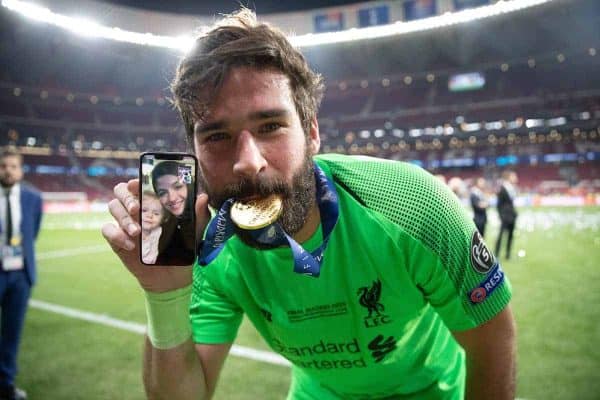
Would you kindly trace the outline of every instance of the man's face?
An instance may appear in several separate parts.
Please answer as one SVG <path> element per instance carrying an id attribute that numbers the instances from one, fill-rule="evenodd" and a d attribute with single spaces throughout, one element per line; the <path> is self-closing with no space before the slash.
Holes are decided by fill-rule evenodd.
<path id="1" fill-rule="evenodd" d="M 202 175 L 202 183 L 212 206 L 218 209 L 225 200 L 232 197 L 238 199 L 261 198 L 273 193 L 283 196 L 283 213 L 280 221 L 287 233 L 293 234 L 299 231 L 305 223 L 308 212 L 315 201 L 315 184 L 311 157 L 318 151 L 320 142 L 317 124 L 315 120 L 307 137 L 304 132 L 294 104 L 288 78 L 281 73 L 273 70 L 257 70 L 245 67 L 231 69 L 214 101 L 205 120 L 195 123 L 194 144 Z"/>
<path id="2" fill-rule="evenodd" d="M 18 182 L 23 178 L 23 172 L 20 158 L 16 156 L 8 156 L 0 158 L 0 182 L 3 186 L 8 187 L 12 186 Z"/>

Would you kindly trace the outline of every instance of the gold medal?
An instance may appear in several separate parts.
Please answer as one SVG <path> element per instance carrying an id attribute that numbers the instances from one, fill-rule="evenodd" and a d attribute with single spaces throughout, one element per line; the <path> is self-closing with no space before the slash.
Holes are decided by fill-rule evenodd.
<path id="1" fill-rule="evenodd" d="M 240 228 L 248 230 L 256 230 L 262 228 L 271 224 L 277 220 L 281 214 L 282 210 L 282 200 L 280 196 L 276 195 L 271 195 L 262 199 L 254 199 L 244 203 L 237 201 L 233 204 L 230 214 L 232 221 Z"/>

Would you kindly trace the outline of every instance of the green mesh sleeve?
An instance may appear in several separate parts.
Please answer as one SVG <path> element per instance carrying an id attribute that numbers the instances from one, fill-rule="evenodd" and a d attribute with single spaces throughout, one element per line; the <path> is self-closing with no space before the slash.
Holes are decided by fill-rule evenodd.
<path id="1" fill-rule="evenodd" d="M 233 342 L 236 336 L 243 317 L 243 312 L 240 307 L 217 290 L 212 286 L 208 277 L 210 273 L 206 268 L 202 268 L 197 263 L 193 268 L 193 285 L 190 306 L 190 318 L 192 326 L 192 338 L 195 343 L 204 343 L 211 344 L 228 343 Z"/>

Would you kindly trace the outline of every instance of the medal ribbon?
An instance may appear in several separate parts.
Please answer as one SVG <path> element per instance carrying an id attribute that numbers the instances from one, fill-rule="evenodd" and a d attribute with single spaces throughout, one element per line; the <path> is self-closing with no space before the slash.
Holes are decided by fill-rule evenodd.
<path id="1" fill-rule="evenodd" d="M 311 252 L 307 251 L 289 235 L 284 231 L 280 223 L 276 222 L 260 229 L 248 231 L 255 241 L 260 243 L 275 246 L 289 245 L 292 251 L 294 262 L 294 272 L 309 275 L 315 277 L 319 276 L 325 250 L 332 232 L 338 220 L 339 214 L 339 208 L 337 192 L 333 183 L 315 163 L 316 198 L 320 213 L 323 233 L 323 243 L 318 248 Z M 199 265 L 205 266 L 215 259 L 224 247 L 225 243 L 234 233 L 234 224 L 230 217 L 230 210 L 235 200 L 227 199 L 215 217 L 211 220 L 207 229 L 205 240 L 198 247 L 197 252 Z"/>

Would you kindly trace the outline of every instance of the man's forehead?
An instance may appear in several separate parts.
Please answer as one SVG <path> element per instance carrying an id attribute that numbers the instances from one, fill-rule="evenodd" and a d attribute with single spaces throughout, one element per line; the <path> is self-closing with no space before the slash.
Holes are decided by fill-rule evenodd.
<path id="1" fill-rule="evenodd" d="M 21 159 L 19 156 L 15 155 L 8 155 L 6 156 L 0 157 L 0 164 L 4 165 L 5 164 L 15 164 L 20 165 L 21 163 Z"/>
<path id="2" fill-rule="evenodd" d="M 202 120 L 197 122 L 196 127 L 200 127 L 218 120 L 243 118 L 250 114 L 270 109 L 280 108 L 284 106 L 294 106 L 288 77 L 281 72 L 273 69 L 259 70 L 247 67 L 236 67 L 228 73 L 222 84 L 203 114 Z M 266 91 L 270 94 L 265 95 Z"/>
<path id="3" fill-rule="evenodd" d="M 273 68 L 268 68 L 260 69 L 242 66 L 233 68 L 228 72 L 223 81 L 220 92 L 229 85 L 233 85 L 235 87 L 243 86 L 248 88 L 263 89 L 272 86 L 277 86 L 283 88 L 289 88 L 289 78 L 282 72 Z"/>

